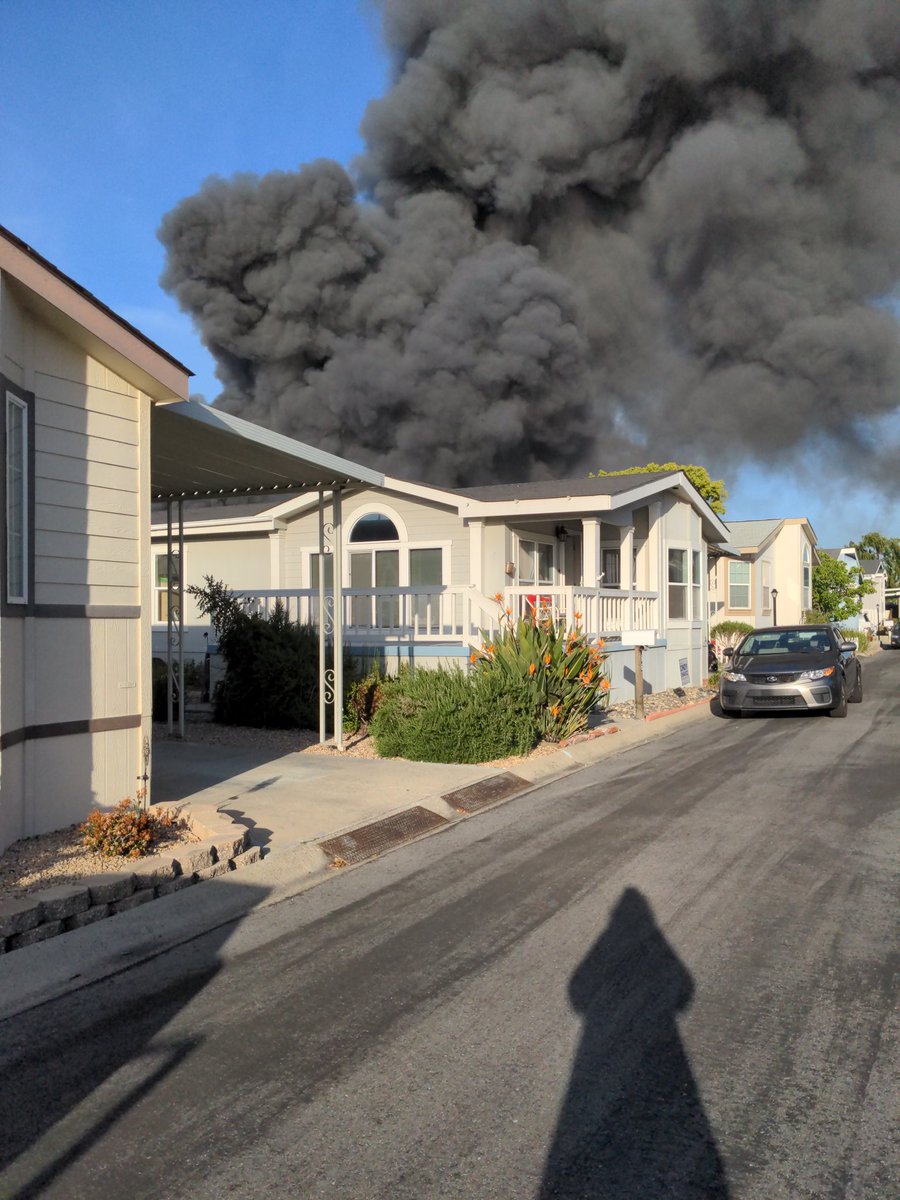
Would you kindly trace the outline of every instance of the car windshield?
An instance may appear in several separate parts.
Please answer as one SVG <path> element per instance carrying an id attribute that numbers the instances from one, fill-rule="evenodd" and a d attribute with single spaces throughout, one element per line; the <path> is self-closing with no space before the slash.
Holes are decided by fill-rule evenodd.
<path id="1" fill-rule="evenodd" d="M 828 634 L 823 630 L 801 629 L 791 630 L 758 631 L 748 635 L 737 650 L 739 655 L 778 655 L 827 651 L 831 646 Z"/>

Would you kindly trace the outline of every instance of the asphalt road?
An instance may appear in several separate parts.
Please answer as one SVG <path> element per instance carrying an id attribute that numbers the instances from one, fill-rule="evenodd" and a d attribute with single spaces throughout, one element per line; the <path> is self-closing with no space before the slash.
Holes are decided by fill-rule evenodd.
<path id="1" fill-rule="evenodd" d="M 133 969 L 0 1025 L 2 1195 L 114 1200 L 171 1197 L 501 1198 L 791 1200 L 845 1197 L 879 1200 L 900 1194 L 896 1123 L 900 653 L 884 653 L 866 666 L 866 699 L 843 720 L 778 716 L 699 722 L 532 793 Z"/>

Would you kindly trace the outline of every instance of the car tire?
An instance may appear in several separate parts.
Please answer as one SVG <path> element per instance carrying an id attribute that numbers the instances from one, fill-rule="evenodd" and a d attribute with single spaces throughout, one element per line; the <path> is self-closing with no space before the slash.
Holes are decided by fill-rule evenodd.
<path id="1" fill-rule="evenodd" d="M 842 680 L 839 699 L 837 703 L 828 711 L 828 716 L 836 718 L 845 718 L 847 715 L 847 699 L 844 682 Z"/>
<path id="2" fill-rule="evenodd" d="M 847 698 L 849 703 L 860 703 L 863 698 L 863 680 L 861 667 L 858 671 L 856 684 Z"/>

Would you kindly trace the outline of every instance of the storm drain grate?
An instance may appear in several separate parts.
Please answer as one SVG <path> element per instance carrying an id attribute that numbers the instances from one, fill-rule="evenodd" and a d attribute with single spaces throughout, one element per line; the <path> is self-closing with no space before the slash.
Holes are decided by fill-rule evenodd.
<path id="1" fill-rule="evenodd" d="M 473 813 L 499 801 L 526 789 L 529 785 L 526 781 L 508 771 L 501 774 L 485 779 L 445 795 L 442 798 L 459 812 Z"/>
<path id="2" fill-rule="evenodd" d="M 417 806 L 396 815 L 386 818 L 331 839 L 318 843 L 321 849 L 332 862 L 347 865 L 358 863 L 377 856 L 418 836 L 449 824 L 445 818 L 423 807 Z"/>

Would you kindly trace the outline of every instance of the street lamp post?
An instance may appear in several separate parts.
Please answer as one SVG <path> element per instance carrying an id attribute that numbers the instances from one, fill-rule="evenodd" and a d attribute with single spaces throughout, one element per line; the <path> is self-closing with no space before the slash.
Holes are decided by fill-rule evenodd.
<path id="1" fill-rule="evenodd" d="M 774 587 L 771 593 L 773 605 L 773 625 L 777 626 L 778 623 L 777 618 L 777 602 L 778 590 Z"/>

